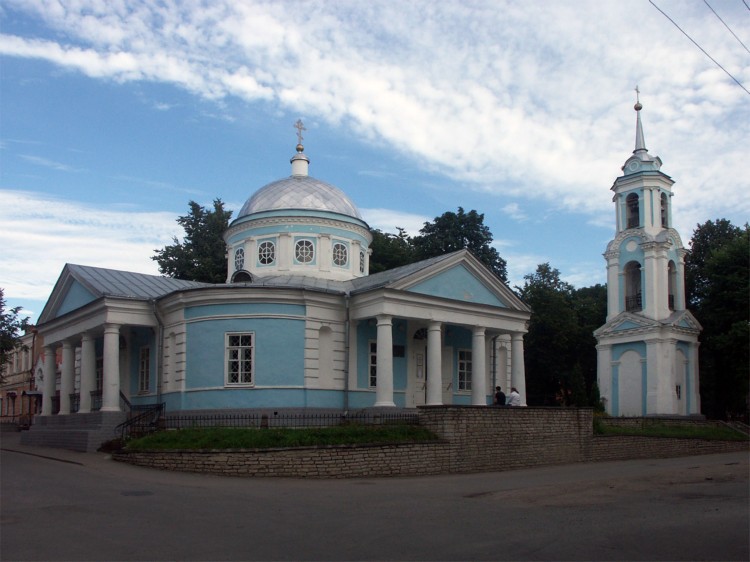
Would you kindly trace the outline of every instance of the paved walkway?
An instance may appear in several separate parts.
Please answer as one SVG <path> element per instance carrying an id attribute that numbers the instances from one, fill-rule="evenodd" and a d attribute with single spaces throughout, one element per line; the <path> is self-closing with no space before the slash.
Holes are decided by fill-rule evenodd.
<path id="1" fill-rule="evenodd" d="M 412 478 L 327 480 L 233 478 L 157 471 L 113 462 L 108 455 L 21 446 L 16 434 L 1 434 L 0 560 L 749 560 L 748 453 L 737 453 L 668 459 L 568 465 L 495 473 Z"/>

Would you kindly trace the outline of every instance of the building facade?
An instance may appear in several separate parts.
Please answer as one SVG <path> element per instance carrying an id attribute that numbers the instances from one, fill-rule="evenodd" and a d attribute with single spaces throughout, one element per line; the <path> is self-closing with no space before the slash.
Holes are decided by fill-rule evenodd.
<path id="1" fill-rule="evenodd" d="M 662 159 L 650 155 L 646 150 L 640 114 L 642 105 L 637 101 L 635 151 L 622 167 L 623 175 L 617 178 L 612 187 L 616 216 L 616 234 L 604 254 L 607 264 L 607 321 L 596 331 L 598 359 L 598 384 L 607 413 L 615 416 L 690 415 L 700 414 L 698 350 L 699 323 L 686 308 L 684 260 L 686 253 L 678 233 L 672 226 L 672 179 L 661 171 Z"/>
<path id="2" fill-rule="evenodd" d="M 322 408 L 344 410 L 377 407 L 411 408 L 425 404 L 491 404 L 494 385 L 514 386 L 526 396 L 522 346 L 531 310 L 469 251 L 460 251 L 369 276 L 371 233 L 355 205 L 342 190 L 308 175 L 309 162 L 301 143 L 291 161 L 292 175 L 262 187 L 249 198 L 225 233 L 229 274 L 225 284 L 209 284 L 71 264 L 65 266 L 40 317 L 38 329 L 44 338 L 43 416 L 72 416 L 96 412 L 120 414 L 127 405 L 165 403 L 168 412 L 244 409 Z M 61 357 L 59 386 L 55 385 L 56 355 Z"/>
<path id="3" fill-rule="evenodd" d="M 30 327 L 21 338 L 21 345 L 11 352 L 9 360 L 2 368 L 2 378 L 0 384 L 0 424 L 16 427 L 27 427 L 33 423 L 33 417 L 41 412 L 42 394 L 37 387 L 41 381 L 41 364 L 40 359 L 42 351 L 43 341 L 37 332 L 36 328 Z"/>

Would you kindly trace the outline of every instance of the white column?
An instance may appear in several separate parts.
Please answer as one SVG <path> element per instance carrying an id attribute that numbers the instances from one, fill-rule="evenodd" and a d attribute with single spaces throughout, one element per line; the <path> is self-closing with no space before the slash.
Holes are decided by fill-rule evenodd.
<path id="1" fill-rule="evenodd" d="M 382 315 L 377 317 L 377 345 L 376 350 L 377 364 L 376 407 L 383 406 L 396 407 L 393 398 L 393 367 L 392 320 L 391 316 Z"/>
<path id="2" fill-rule="evenodd" d="M 690 362 L 690 367 L 688 375 L 691 381 L 691 385 L 690 389 L 691 397 L 690 410 L 686 413 L 691 414 L 699 414 L 701 411 L 701 402 L 699 388 L 699 342 L 696 342 L 690 345 L 690 351 L 691 355 Z"/>
<path id="3" fill-rule="evenodd" d="M 481 327 L 473 327 L 472 350 L 472 405 L 480 405 L 487 406 L 486 371 L 486 357 L 485 328 Z"/>
<path id="4" fill-rule="evenodd" d="M 55 349 L 51 346 L 44 346 L 44 357 L 43 370 L 44 382 L 42 404 L 42 415 L 47 416 L 52 415 L 52 400 L 55 395 L 56 385 L 56 370 Z"/>
<path id="5" fill-rule="evenodd" d="M 431 322 L 428 327 L 427 336 L 427 405 L 442 405 L 442 355 L 441 326 L 441 322 Z"/>
<path id="6" fill-rule="evenodd" d="M 358 371 L 357 367 L 358 363 L 358 334 L 357 332 L 358 320 L 352 320 L 349 322 L 348 347 L 348 389 L 351 390 L 358 388 Z"/>
<path id="7" fill-rule="evenodd" d="M 620 284 L 619 261 L 617 256 L 607 256 L 607 322 L 613 318 L 620 312 Z"/>
<path id="8" fill-rule="evenodd" d="M 104 331 L 103 370 L 103 391 L 101 411 L 120 411 L 119 401 L 120 385 L 119 360 L 119 354 L 120 326 L 115 324 L 105 324 Z"/>
<path id="9" fill-rule="evenodd" d="M 524 358 L 523 333 L 511 333 L 511 386 L 516 388 L 521 398 L 521 405 L 526 407 L 525 373 Z"/>
<path id="10" fill-rule="evenodd" d="M 600 398 L 604 401 L 606 413 L 612 415 L 612 346 L 608 344 L 600 344 L 596 346 L 597 352 L 597 382 L 600 394 Z"/>
<path id="11" fill-rule="evenodd" d="M 69 415 L 71 412 L 71 406 L 70 395 L 73 391 L 74 387 L 74 355 L 72 345 L 70 341 L 66 340 L 62 342 L 61 386 L 60 387 L 60 415 Z"/>
<path id="12" fill-rule="evenodd" d="M 81 343 L 81 381 L 80 394 L 79 413 L 89 413 L 91 410 L 91 392 L 95 390 L 96 378 L 96 368 L 95 345 L 93 337 L 88 333 L 83 333 Z"/>

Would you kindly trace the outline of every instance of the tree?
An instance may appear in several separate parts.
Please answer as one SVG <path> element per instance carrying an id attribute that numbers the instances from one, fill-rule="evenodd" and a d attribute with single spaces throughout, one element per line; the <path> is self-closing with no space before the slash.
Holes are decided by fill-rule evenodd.
<path id="1" fill-rule="evenodd" d="M 703 327 L 699 357 L 702 412 L 711 418 L 746 417 L 748 412 L 748 373 L 750 369 L 750 331 L 748 327 L 748 312 L 750 308 L 750 230 L 747 224 L 743 228 L 735 227 L 728 220 L 722 219 L 715 222 L 709 221 L 697 227 L 692 240 L 692 249 L 686 261 L 687 288 L 694 314 Z"/>
<path id="2" fill-rule="evenodd" d="M 691 247 L 685 263 L 686 290 L 688 307 L 692 309 L 698 307 L 704 298 L 711 282 L 706 273 L 705 266 L 711 255 L 727 243 L 736 239 L 741 234 L 741 229 L 733 225 L 726 219 L 718 219 L 714 222 L 710 220 L 699 226 L 694 230 L 690 245 Z"/>
<path id="3" fill-rule="evenodd" d="M 528 331 L 525 337 L 524 352 L 527 395 L 527 403 L 531 405 L 568 405 L 573 388 L 577 326 L 572 299 L 573 287 L 560 279 L 560 271 L 552 268 L 548 262 L 537 266 L 535 273 L 524 276 L 525 282 L 523 287 L 519 288 L 520 296 L 533 309 Z"/>
<path id="4" fill-rule="evenodd" d="M 491 245 L 493 239 L 491 231 L 484 223 L 484 214 L 479 214 L 475 209 L 466 214 L 461 206 L 457 213 L 447 212 L 440 216 L 435 218 L 432 223 L 425 223 L 419 235 L 412 239 L 416 260 L 421 260 L 442 255 L 462 249 L 468 249 L 504 282 L 507 282 L 507 263 Z"/>
<path id="5" fill-rule="evenodd" d="M 592 333 L 606 322 L 607 308 L 607 286 L 599 284 L 593 286 L 576 289 L 572 295 L 572 301 L 577 321 L 576 349 L 575 353 L 585 386 L 585 392 L 588 405 L 597 408 L 601 407 L 599 391 L 597 384 L 597 362 L 596 339 Z M 578 405 L 585 405 L 579 401 Z"/>
<path id="6" fill-rule="evenodd" d="M 194 201 L 189 202 L 190 211 L 187 215 L 178 217 L 177 221 L 185 231 L 184 241 L 180 242 L 177 237 L 173 237 L 173 243 L 161 250 L 155 250 L 156 255 L 151 257 L 159 264 L 160 272 L 173 278 L 211 283 L 225 283 L 227 278 L 226 248 L 223 235 L 228 227 L 232 212 L 224 210 L 224 204 L 219 198 L 213 201 L 213 210 L 208 210 Z"/>
<path id="7" fill-rule="evenodd" d="M 369 272 L 372 274 L 409 264 L 414 262 L 414 250 L 411 244 L 411 240 L 403 228 L 397 226 L 398 234 L 384 233 L 378 229 L 372 230 L 373 240 L 370 246 L 372 253 L 369 263 Z"/>
<path id="8" fill-rule="evenodd" d="M 29 317 L 19 319 L 18 315 L 22 307 L 15 307 L 6 311 L 6 302 L 4 298 L 4 290 L 0 287 L 0 382 L 3 382 L 3 368 L 10 360 L 15 351 L 22 348 L 22 344 L 21 340 L 22 334 L 29 326 Z"/>

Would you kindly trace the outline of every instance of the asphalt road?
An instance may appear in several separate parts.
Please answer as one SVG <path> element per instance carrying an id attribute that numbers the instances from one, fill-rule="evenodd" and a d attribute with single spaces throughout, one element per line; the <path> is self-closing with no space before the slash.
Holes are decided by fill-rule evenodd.
<path id="1" fill-rule="evenodd" d="M 596 560 L 750 560 L 750 520 L 748 498 L 748 453 L 738 453 L 656 460 L 582 464 L 493 473 L 412 478 L 336 480 L 250 479 L 163 472 L 115 463 L 106 455 L 76 453 L 19 446 L 16 438 L 3 434 L 0 444 L 0 560 Z"/>

